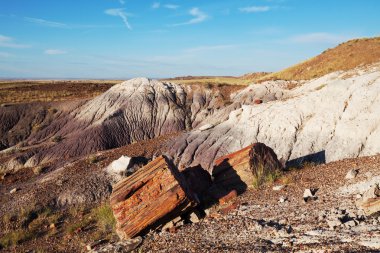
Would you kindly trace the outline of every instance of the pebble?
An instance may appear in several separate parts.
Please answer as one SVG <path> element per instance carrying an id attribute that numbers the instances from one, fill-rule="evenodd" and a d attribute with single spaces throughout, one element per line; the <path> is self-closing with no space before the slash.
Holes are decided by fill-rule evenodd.
<path id="1" fill-rule="evenodd" d="M 356 177 L 358 174 L 358 170 L 356 169 L 352 169 L 349 171 L 348 172 L 345 177 L 345 179 L 349 179 L 348 180 L 356 178 Z"/>
<path id="2" fill-rule="evenodd" d="M 281 190 L 286 186 L 284 185 L 276 185 L 278 186 L 273 186 L 273 188 L 271 188 L 275 191 L 279 191 Z"/>
<path id="3" fill-rule="evenodd" d="M 285 197 L 281 196 L 279 200 L 279 203 L 283 203 L 287 201 L 287 197 Z"/>
<path id="4" fill-rule="evenodd" d="M 10 192 L 10 194 L 16 193 L 19 189 L 17 188 L 13 188 Z"/>

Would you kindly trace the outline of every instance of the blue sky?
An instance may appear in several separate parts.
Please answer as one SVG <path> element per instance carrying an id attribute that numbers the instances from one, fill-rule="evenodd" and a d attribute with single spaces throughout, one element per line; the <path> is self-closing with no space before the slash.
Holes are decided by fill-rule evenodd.
<path id="1" fill-rule="evenodd" d="M 169 77 L 187 75 L 240 75 L 248 72 L 263 71 L 276 71 L 306 59 L 351 38 L 379 36 L 380 26 L 380 1 L 376 0 L 216 0 L 212 1 L 200 0 L 161 0 L 154 1 L 132 0 L 0 0 L 0 78 L 101 78 L 122 79 L 140 76 L 155 77 Z"/>

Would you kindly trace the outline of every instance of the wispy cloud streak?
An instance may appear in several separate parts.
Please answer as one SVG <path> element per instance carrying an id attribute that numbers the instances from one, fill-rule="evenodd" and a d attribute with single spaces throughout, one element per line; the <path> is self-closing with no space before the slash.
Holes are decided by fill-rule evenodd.
<path id="1" fill-rule="evenodd" d="M 181 6 L 177 5 L 171 4 L 167 4 L 163 6 L 165 8 L 174 10 L 179 8 Z"/>
<path id="2" fill-rule="evenodd" d="M 125 9 L 123 8 L 118 8 L 114 9 L 108 9 L 104 12 L 108 15 L 112 16 L 116 16 L 120 17 L 123 21 L 126 27 L 130 30 L 132 30 L 132 27 L 129 22 L 128 19 L 129 14 L 125 12 Z"/>
<path id="3" fill-rule="evenodd" d="M 43 26 L 51 27 L 56 28 L 68 28 L 70 27 L 66 24 L 58 22 L 51 21 L 43 19 L 38 18 L 26 17 L 25 16 L 24 20 L 31 23 L 37 24 Z"/>
<path id="4" fill-rule="evenodd" d="M 210 17 L 205 13 L 200 10 L 201 9 L 194 7 L 196 8 L 192 8 L 189 12 L 190 15 L 194 17 L 192 19 L 188 21 L 183 23 L 179 23 L 170 25 L 171 26 L 177 26 L 190 25 L 194 24 L 201 23 L 208 19 Z"/>
<path id="5" fill-rule="evenodd" d="M 1 35 L 0 36 L 0 47 L 13 48 L 29 48 L 30 46 L 28 45 L 15 43 L 13 38 L 7 36 Z"/>
<path id="6" fill-rule="evenodd" d="M 249 6 L 247 7 L 239 8 L 240 11 L 246 13 L 251 13 L 266 12 L 271 10 L 271 7 L 267 6 Z"/>
<path id="7" fill-rule="evenodd" d="M 67 54 L 67 52 L 63 50 L 57 49 L 48 49 L 44 51 L 44 54 L 51 55 L 58 55 Z"/>

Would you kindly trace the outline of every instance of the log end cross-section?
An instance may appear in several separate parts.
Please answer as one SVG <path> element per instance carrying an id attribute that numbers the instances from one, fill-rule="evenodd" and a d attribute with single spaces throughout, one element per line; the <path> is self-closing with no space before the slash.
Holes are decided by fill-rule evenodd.
<path id="1" fill-rule="evenodd" d="M 148 164 L 129 177 L 121 181 L 114 186 L 110 201 L 117 222 L 116 229 L 118 235 L 122 238 L 131 238 L 149 232 L 149 230 L 154 229 L 176 217 L 192 209 L 197 203 L 197 196 L 191 191 L 182 175 L 179 172 L 165 157 L 161 156 Z"/>

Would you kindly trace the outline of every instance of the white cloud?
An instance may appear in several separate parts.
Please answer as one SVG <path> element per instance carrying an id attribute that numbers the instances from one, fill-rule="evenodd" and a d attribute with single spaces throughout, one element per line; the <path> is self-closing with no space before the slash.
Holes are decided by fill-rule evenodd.
<path id="1" fill-rule="evenodd" d="M 105 13 L 108 15 L 112 16 L 116 16 L 120 17 L 123 21 L 126 27 L 130 30 L 132 30 L 132 26 L 130 24 L 128 20 L 128 16 L 131 16 L 127 13 L 126 13 L 124 8 L 119 8 L 115 9 L 109 9 L 105 10 Z"/>
<path id="2" fill-rule="evenodd" d="M 51 55 L 58 55 L 67 54 L 67 52 L 63 50 L 57 49 L 48 49 L 44 51 L 44 54 Z"/>
<path id="3" fill-rule="evenodd" d="M 170 26 L 176 26 L 189 25 L 194 24 L 201 23 L 208 19 L 210 17 L 205 13 L 200 10 L 201 9 L 194 7 L 196 8 L 192 8 L 189 12 L 190 15 L 194 17 L 192 19 L 188 21 L 183 23 L 173 24 Z"/>
<path id="4" fill-rule="evenodd" d="M 235 48 L 238 46 L 236 45 L 215 45 L 211 46 L 201 46 L 193 48 L 186 49 L 185 52 L 190 53 L 203 52 L 212 51 L 223 50 Z"/>
<path id="5" fill-rule="evenodd" d="M 0 47 L 13 48 L 27 48 L 31 46 L 27 45 L 15 43 L 13 38 L 5 36 L 0 34 Z"/>
<path id="6" fill-rule="evenodd" d="M 333 34 L 321 32 L 319 33 L 313 33 L 305 34 L 294 36 L 288 39 L 289 42 L 296 43 L 322 43 L 335 44 L 343 42 L 349 39 L 349 37 Z"/>
<path id="7" fill-rule="evenodd" d="M 154 2 L 151 7 L 151 8 L 156 9 L 160 8 L 160 3 L 158 2 Z"/>
<path id="8" fill-rule="evenodd" d="M 172 4 L 167 4 L 163 6 L 165 7 L 164 8 L 170 9 L 174 10 L 179 8 L 181 6 Z"/>
<path id="9" fill-rule="evenodd" d="M 31 23 L 37 24 L 43 26 L 58 28 L 68 28 L 70 27 L 66 24 L 52 21 L 50 21 L 43 19 L 38 18 L 24 17 L 24 20 Z"/>
<path id="10" fill-rule="evenodd" d="M 246 13 L 251 13 L 266 12 L 272 9 L 270 8 L 272 7 L 266 6 L 249 6 L 247 7 L 239 8 L 240 11 Z"/>

